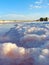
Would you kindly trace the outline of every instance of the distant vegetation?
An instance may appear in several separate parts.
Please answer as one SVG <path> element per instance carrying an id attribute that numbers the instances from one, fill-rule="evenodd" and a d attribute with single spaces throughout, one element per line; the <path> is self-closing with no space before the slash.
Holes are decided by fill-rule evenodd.
<path id="1" fill-rule="evenodd" d="M 48 21 L 48 18 L 47 17 L 43 18 L 42 17 L 38 20 L 43 21 Z"/>

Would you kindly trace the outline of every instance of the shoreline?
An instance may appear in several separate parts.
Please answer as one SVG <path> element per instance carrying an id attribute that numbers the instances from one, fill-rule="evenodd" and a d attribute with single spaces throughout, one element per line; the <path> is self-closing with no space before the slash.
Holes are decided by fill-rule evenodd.
<path id="1" fill-rule="evenodd" d="M 0 24 L 8 24 L 19 23 L 24 23 L 22 22 L 26 23 L 30 23 L 30 22 L 34 23 L 38 23 L 49 22 L 49 21 L 37 21 L 33 20 L 35 21 L 0 21 Z"/>

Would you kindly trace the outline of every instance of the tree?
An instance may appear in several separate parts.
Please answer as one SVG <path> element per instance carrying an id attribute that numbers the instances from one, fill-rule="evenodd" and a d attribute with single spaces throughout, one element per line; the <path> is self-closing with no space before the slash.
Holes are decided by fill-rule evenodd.
<path id="1" fill-rule="evenodd" d="M 48 21 L 48 20 L 47 16 L 45 19 L 44 17 L 44 21 Z"/>
<path id="2" fill-rule="evenodd" d="M 40 21 L 43 21 L 43 18 L 41 16 Z"/>

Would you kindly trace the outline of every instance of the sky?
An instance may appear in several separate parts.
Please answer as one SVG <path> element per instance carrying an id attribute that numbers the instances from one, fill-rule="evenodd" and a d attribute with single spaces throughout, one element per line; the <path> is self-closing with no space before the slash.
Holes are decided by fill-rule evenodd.
<path id="1" fill-rule="evenodd" d="M 0 0 L 0 19 L 3 19 L 8 20 L 6 19 L 11 20 L 30 20 L 37 19 L 41 17 L 49 17 L 49 0 Z"/>

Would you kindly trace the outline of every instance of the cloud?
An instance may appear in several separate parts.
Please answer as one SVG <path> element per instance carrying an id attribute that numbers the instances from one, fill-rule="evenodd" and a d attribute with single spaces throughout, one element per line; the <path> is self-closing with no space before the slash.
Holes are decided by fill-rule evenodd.
<path id="1" fill-rule="evenodd" d="M 36 1 L 35 4 L 39 5 L 43 3 L 42 0 L 38 1 Z"/>
<path id="2" fill-rule="evenodd" d="M 39 5 L 32 5 L 31 3 L 30 8 L 30 9 L 37 8 L 43 8 Z"/>
<path id="3" fill-rule="evenodd" d="M 49 2 L 47 5 L 49 6 Z"/>
<path id="4" fill-rule="evenodd" d="M 49 57 L 48 59 L 49 55 L 49 48 L 47 48 L 49 45 L 49 43 L 48 45 L 49 41 L 48 43 L 45 43 L 43 46 L 42 44 L 42 47 L 33 48 L 35 47 L 26 49 L 22 47 L 18 47 L 15 43 L 6 43 L 0 44 L 0 64 L 5 65 L 12 65 L 10 64 L 15 65 L 27 65 L 28 63 L 28 65 L 32 64 L 33 65 L 38 65 L 36 64 L 41 65 L 41 64 L 44 65 L 49 65 Z M 46 44 L 46 46 L 44 45 Z M 38 60 L 37 61 L 37 59 L 38 59 Z"/>
<path id="5" fill-rule="evenodd" d="M 13 43 L 3 43 L 5 44 L 0 44 L 0 58 L 7 58 L 5 57 L 12 58 L 20 58 L 22 55 L 22 58 L 25 53 L 25 49 L 22 47 L 17 47 L 17 45 Z"/>
<path id="6" fill-rule="evenodd" d="M 18 43 L 20 46 L 19 47 L 16 45 L 17 43 L 7 42 L 9 43 L 0 43 L 0 65 L 49 65 L 49 26 L 48 28 L 49 24 L 43 24 L 43 22 L 39 23 L 32 23 L 28 22 L 30 23 L 19 23 L 15 25 L 16 26 L 11 29 L 13 30 L 9 29 L 11 30 L 7 32 L 9 32 L 7 36 L 9 35 L 10 37 L 11 35 L 10 39 L 14 38 L 13 39 L 15 40 L 16 37 L 20 42 L 20 45 L 19 42 Z M 20 37 L 19 35 L 20 34 L 21 36 L 23 31 L 23 34 L 25 31 L 26 34 Z M 41 33 L 39 36 L 39 31 Z M 19 34 L 15 34 L 18 32 Z M 19 37 L 16 36 L 18 35 Z M 15 38 L 12 37 L 14 36 Z M 22 43 L 22 47 L 21 45 Z M 38 24 L 40 25 L 37 25 Z M 19 38 L 21 39 L 18 39 Z"/>
<path id="7" fill-rule="evenodd" d="M 33 4 L 31 4 L 30 6 L 32 9 L 33 5 Z"/>
<path id="8" fill-rule="evenodd" d="M 37 5 L 32 8 L 41 8 L 43 7 Z"/>
<path id="9" fill-rule="evenodd" d="M 6 19 L 10 20 L 13 19 L 13 20 L 18 19 L 24 19 L 25 16 L 21 14 L 8 14 L 0 16 L 0 20 L 1 19 L 5 20 L 3 19 L 7 20 Z"/>
<path id="10" fill-rule="evenodd" d="M 2 20 L 32 20 L 33 19 L 33 15 L 29 14 L 28 15 L 22 14 L 8 14 L 4 15 L 1 15 L 0 18 Z"/>
<path id="11" fill-rule="evenodd" d="M 5 65 L 12 65 L 10 64 L 15 65 L 25 65 L 23 64 L 27 65 L 26 64 L 30 65 L 32 63 L 33 64 L 34 59 L 29 56 L 29 54 L 26 49 L 22 47 L 18 47 L 16 44 L 12 43 L 2 43 L 4 44 L 0 44 L 0 64 Z"/>
<path id="12" fill-rule="evenodd" d="M 40 9 L 38 8 L 48 8 L 49 6 L 49 4 L 47 0 L 43 1 L 45 0 L 38 0 L 40 1 L 35 1 L 34 3 L 30 5 L 30 9 L 36 8 Z"/>
<path id="13" fill-rule="evenodd" d="M 49 6 L 49 5 L 30 5 L 30 9 L 34 9 L 33 8 L 37 9 L 44 8 L 48 8 Z"/>
<path id="14" fill-rule="evenodd" d="M 44 16 L 42 17 L 47 16 L 49 17 L 48 13 L 47 15 L 48 12 L 44 14 L 44 12 L 42 16 L 41 13 L 37 12 L 32 14 L 32 12 L 28 14 L 12 14 L 0 15 L 0 19 L 3 20 L 32 20 L 39 19 L 37 18 Z M 47 8 L 49 7 L 47 6 L 35 5 L 33 7 L 32 3 L 29 8 L 31 11 L 34 7 L 34 9 Z"/>

